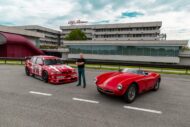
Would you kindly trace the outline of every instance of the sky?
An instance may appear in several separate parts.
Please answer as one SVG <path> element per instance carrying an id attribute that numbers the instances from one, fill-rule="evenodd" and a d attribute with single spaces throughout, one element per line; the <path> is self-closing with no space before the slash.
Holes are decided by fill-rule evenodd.
<path id="1" fill-rule="evenodd" d="M 47 27 L 53 28 L 58 30 L 61 25 L 68 25 L 68 20 L 79 20 L 88 21 L 88 24 L 98 24 L 121 23 L 139 22 L 154 21 L 162 21 L 162 25 L 161 32 L 167 34 L 167 39 L 170 40 L 175 39 L 179 40 L 181 39 L 190 40 L 190 0 L 0 0 L 0 25 L 14 26 L 21 25 L 41 25 Z"/>

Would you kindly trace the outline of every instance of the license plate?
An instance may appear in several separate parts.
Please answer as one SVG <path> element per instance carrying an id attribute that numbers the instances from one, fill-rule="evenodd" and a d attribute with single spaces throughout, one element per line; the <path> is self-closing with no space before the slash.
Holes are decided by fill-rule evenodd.
<path id="1" fill-rule="evenodd" d="M 63 76 L 58 76 L 57 79 L 63 79 L 65 77 Z"/>

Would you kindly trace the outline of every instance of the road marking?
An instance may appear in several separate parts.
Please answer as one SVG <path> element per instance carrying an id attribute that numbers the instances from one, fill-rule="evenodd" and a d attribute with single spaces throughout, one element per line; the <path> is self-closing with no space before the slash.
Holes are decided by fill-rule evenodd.
<path id="1" fill-rule="evenodd" d="M 92 103 L 96 103 L 96 104 L 100 102 L 97 101 L 89 100 L 77 98 L 73 98 L 73 100 L 86 102 Z"/>
<path id="2" fill-rule="evenodd" d="M 124 106 L 124 108 L 129 109 L 141 111 L 153 113 L 162 114 L 162 112 L 160 111 L 148 109 L 141 108 L 128 106 Z"/>
<path id="3" fill-rule="evenodd" d="M 51 96 L 53 95 L 48 93 L 44 93 L 33 91 L 29 91 L 29 93 L 34 94 L 42 95 L 47 96 Z"/>

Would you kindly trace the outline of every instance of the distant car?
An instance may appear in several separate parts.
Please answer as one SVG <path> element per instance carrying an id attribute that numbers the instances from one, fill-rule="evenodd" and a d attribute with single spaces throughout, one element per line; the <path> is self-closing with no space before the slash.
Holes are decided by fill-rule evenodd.
<path id="1" fill-rule="evenodd" d="M 35 76 L 39 77 L 45 82 L 54 83 L 52 84 L 57 84 L 73 82 L 77 81 L 77 74 L 74 68 L 71 67 L 65 64 L 63 64 L 63 62 L 60 58 L 53 56 L 34 56 L 26 60 L 25 65 L 25 72 L 27 76 Z"/>
<path id="2" fill-rule="evenodd" d="M 130 69 L 126 68 L 126 69 L 121 70 L 118 72 L 108 72 L 100 75 L 96 77 L 95 81 L 97 88 L 97 90 L 101 93 L 118 96 L 123 96 L 125 100 L 129 103 L 133 102 L 138 94 L 143 93 L 141 92 L 152 90 L 156 91 L 158 90 L 160 86 L 161 78 L 160 74 L 154 72 L 150 72 L 142 70 L 136 69 Z"/>

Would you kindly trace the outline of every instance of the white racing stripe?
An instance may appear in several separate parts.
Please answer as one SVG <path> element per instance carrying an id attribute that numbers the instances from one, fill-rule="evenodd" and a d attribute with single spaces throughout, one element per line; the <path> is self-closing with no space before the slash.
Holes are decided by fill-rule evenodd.
<path id="1" fill-rule="evenodd" d="M 73 98 L 73 100 L 86 102 L 92 103 L 96 103 L 96 104 L 100 102 L 97 101 L 89 100 L 77 98 Z"/>
<path id="2" fill-rule="evenodd" d="M 50 68 L 54 69 L 54 70 L 59 72 L 59 70 L 55 67 L 51 65 L 50 64 Z"/>
<path id="3" fill-rule="evenodd" d="M 42 95 L 47 96 L 51 96 L 53 95 L 48 93 L 44 93 L 33 91 L 29 91 L 29 93 L 34 94 Z"/>
<path id="4" fill-rule="evenodd" d="M 73 68 L 67 65 L 65 65 L 66 68 L 71 69 Z"/>
<path id="5" fill-rule="evenodd" d="M 162 114 L 162 112 L 160 111 L 148 109 L 141 108 L 128 106 L 124 106 L 124 108 L 129 109 L 141 111 L 153 113 L 160 114 Z"/>

